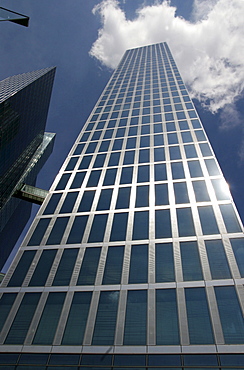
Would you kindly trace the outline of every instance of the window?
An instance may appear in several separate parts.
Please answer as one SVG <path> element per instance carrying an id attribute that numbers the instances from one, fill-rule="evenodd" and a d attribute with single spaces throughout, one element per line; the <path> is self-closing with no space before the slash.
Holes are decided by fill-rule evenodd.
<path id="1" fill-rule="evenodd" d="M 133 171 L 133 167 L 123 167 L 122 170 L 120 182 L 120 184 L 128 184 L 132 183 L 132 177 Z"/>
<path id="2" fill-rule="evenodd" d="M 17 286 L 21 286 L 25 278 L 31 264 L 36 253 L 36 251 L 34 250 L 30 250 L 28 251 L 24 251 L 18 264 L 8 284 L 9 287 Z"/>
<path id="3" fill-rule="evenodd" d="M 145 186 L 137 186 L 136 189 L 136 202 L 135 207 L 145 207 L 149 206 L 149 186 L 147 185 L 143 185 Z"/>
<path id="4" fill-rule="evenodd" d="M 178 225 L 179 236 L 191 236 L 195 235 L 195 229 L 192 214 L 191 208 L 180 208 L 175 211 L 177 211 L 177 215 Z"/>
<path id="5" fill-rule="evenodd" d="M 46 243 L 48 245 L 56 244 L 60 244 L 68 222 L 69 221 L 69 217 L 60 217 L 58 218 L 57 218 L 53 226 L 50 234 Z"/>
<path id="6" fill-rule="evenodd" d="M 46 281 L 48 276 L 55 257 L 56 255 L 57 250 L 55 249 L 51 249 L 47 250 L 43 250 L 34 272 L 30 281 L 29 286 L 45 286 Z"/>
<path id="7" fill-rule="evenodd" d="M 129 207 L 130 199 L 131 188 L 129 187 L 120 187 L 119 190 L 116 205 L 116 209 L 130 208 Z"/>
<path id="8" fill-rule="evenodd" d="M 72 225 L 70 233 L 67 240 L 67 244 L 70 244 L 81 243 L 85 229 L 88 218 L 88 216 L 76 216 Z"/>
<path id="9" fill-rule="evenodd" d="M 148 182 L 149 180 L 149 166 L 147 165 L 143 165 L 145 166 L 138 166 L 138 171 L 137 182 L 139 183 L 144 182 Z"/>
<path id="10" fill-rule="evenodd" d="M 206 184 L 204 180 L 199 180 L 201 181 L 194 181 L 192 182 L 196 199 L 197 203 L 198 202 L 210 201 L 210 199 L 206 185 Z"/>
<path id="11" fill-rule="evenodd" d="M 86 174 L 86 172 L 77 172 L 75 176 L 73 181 L 70 187 L 72 189 L 76 188 L 80 188 L 82 184 Z"/>
<path id="12" fill-rule="evenodd" d="M 54 213 L 58 203 L 59 203 L 59 201 L 62 195 L 62 193 L 53 193 L 51 197 L 43 213 L 45 215 L 49 214 L 53 214 Z"/>
<path id="13" fill-rule="evenodd" d="M 65 286 L 69 285 L 73 270 L 76 260 L 78 252 L 78 248 L 73 248 L 69 249 L 64 250 L 56 273 L 52 284 L 54 286 Z"/>
<path id="14" fill-rule="evenodd" d="M 101 247 L 96 247 L 92 248 L 86 248 L 80 271 L 77 282 L 77 285 L 93 285 L 95 282 L 96 275 L 101 251 Z"/>
<path id="15" fill-rule="evenodd" d="M 233 250 L 236 260 L 241 276 L 242 277 L 244 277 L 244 239 L 242 238 L 238 238 L 236 239 L 230 239 Z"/>
<path id="16" fill-rule="evenodd" d="M 231 278 L 231 275 L 227 259 L 223 245 L 222 241 L 220 240 L 206 240 L 205 242 L 207 254 L 211 272 L 212 278 L 213 279 L 226 279 Z"/>
<path id="17" fill-rule="evenodd" d="M 124 250 L 124 246 L 113 246 L 108 248 L 108 249 L 105 268 L 103 278 L 103 282 L 101 283 L 105 285 L 114 284 L 119 284 L 121 283 L 121 279 L 123 264 Z"/>
<path id="18" fill-rule="evenodd" d="M 199 215 L 201 223 L 202 231 L 204 235 L 217 234 L 219 233 L 219 231 L 218 227 L 214 213 L 212 206 L 206 206 L 202 207 L 198 207 Z"/>
<path id="19" fill-rule="evenodd" d="M 155 181 L 162 181 L 167 180 L 167 176 L 166 167 L 165 163 L 161 163 L 163 164 L 155 164 L 154 167 L 155 177 Z"/>
<path id="20" fill-rule="evenodd" d="M 199 254 L 197 242 L 192 241 L 194 242 L 184 242 L 180 243 L 181 257 L 182 263 L 183 277 L 184 281 L 193 281 L 202 280 L 203 278 L 202 271 Z"/>
<path id="21" fill-rule="evenodd" d="M 45 233 L 49 224 L 51 219 L 49 218 L 42 218 L 44 219 L 40 219 L 30 239 L 28 243 L 28 247 L 29 246 L 39 245 L 40 244 Z"/>
<path id="22" fill-rule="evenodd" d="M 83 212 L 90 211 L 93 201 L 95 193 L 95 190 L 91 190 L 93 191 L 85 191 L 83 194 L 83 196 L 78 209 L 78 212 Z"/>
<path id="23" fill-rule="evenodd" d="M 133 245 L 131 248 L 130 266 L 129 279 L 129 284 L 146 283 L 148 282 L 148 245 Z"/>
<path id="24" fill-rule="evenodd" d="M 155 238 L 157 239 L 164 238 L 168 238 L 172 236 L 171 228 L 170 211 L 169 209 L 165 209 L 163 210 L 156 210 L 155 213 Z"/>
<path id="25" fill-rule="evenodd" d="M 176 205 L 177 204 L 189 203 L 189 198 L 188 193 L 187 186 L 186 182 L 177 182 L 175 183 L 174 184 L 174 191 Z"/>
<path id="26" fill-rule="evenodd" d="M 219 206 L 222 214 L 227 231 L 227 232 L 231 233 L 240 232 L 242 231 L 238 220 L 234 209 L 232 205 L 233 204 L 223 204 Z"/>
<path id="27" fill-rule="evenodd" d="M 126 212 L 124 213 L 115 213 L 114 216 L 113 221 L 110 238 L 110 241 L 116 241 L 125 240 L 126 238 L 127 223 L 128 217 L 128 213 Z"/>
<path id="28" fill-rule="evenodd" d="M 105 186 L 110 185 L 114 185 L 117 171 L 117 168 L 112 168 L 114 169 L 107 169 L 104 179 L 103 184 Z"/>
<path id="29" fill-rule="evenodd" d="M 171 162 L 172 174 L 173 179 L 178 179 L 185 178 L 184 170 L 183 165 L 183 163 L 181 162 L 173 162 L 172 164 Z"/>
<path id="30" fill-rule="evenodd" d="M 190 174 L 190 175 L 192 178 L 197 177 L 202 177 L 203 175 L 201 167 L 199 161 L 189 161 L 188 163 Z"/>
<path id="31" fill-rule="evenodd" d="M 88 242 L 88 243 L 101 242 L 103 241 L 107 220 L 108 215 L 106 214 L 96 214 L 94 217 L 92 226 L 89 237 Z"/>
<path id="32" fill-rule="evenodd" d="M 174 258 L 173 255 L 173 247 L 172 243 L 161 243 L 155 245 L 155 279 L 156 283 L 159 282 L 171 282 L 175 280 Z"/>
<path id="33" fill-rule="evenodd" d="M 114 152 L 116 153 L 111 153 L 108 165 L 109 167 L 112 166 L 117 166 L 119 162 L 120 154 L 120 152 Z"/>
<path id="34" fill-rule="evenodd" d="M 96 187 L 98 184 L 101 173 L 101 170 L 93 170 L 95 171 L 91 171 L 90 175 L 88 180 L 87 187 Z"/>
<path id="35" fill-rule="evenodd" d="M 64 201 L 60 210 L 60 213 L 71 213 L 73 209 L 75 203 L 78 195 L 78 192 L 68 192 L 66 196 Z"/>
<path id="36" fill-rule="evenodd" d="M 102 191 L 101 191 L 98 203 L 96 210 L 105 210 L 109 209 L 112 195 L 113 189 L 102 189 Z"/>
<path id="37" fill-rule="evenodd" d="M 132 239 L 135 240 L 144 239 L 148 239 L 149 225 L 149 212 L 147 211 L 142 211 L 140 212 L 135 212 L 134 215 L 133 235 Z"/>

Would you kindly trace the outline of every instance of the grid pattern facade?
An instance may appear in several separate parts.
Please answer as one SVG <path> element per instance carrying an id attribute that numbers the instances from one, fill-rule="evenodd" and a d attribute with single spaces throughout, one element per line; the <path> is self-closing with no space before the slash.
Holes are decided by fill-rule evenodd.
<path id="1" fill-rule="evenodd" d="M 161 43 L 127 51 L 102 94 L 65 162 L 27 236 L 1 286 L 0 351 L 32 352 L 93 353 L 132 354 L 140 354 L 145 360 L 118 366 L 162 366 L 177 369 L 187 365 L 179 354 L 206 354 L 190 365 L 215 368 L 226 365 L 214 353 L 236 353 L 244 351 L 243 301 L 244 296 L 243 227 L 226 184 L 200 121 L 166 43 Z M 160 353 L 166 359 L 168 354 L 177 354 L 179 362 L 163 362 L 150 364 L 149 357 L 157 359 Z M 211 353 L 215 360 L 210 364 L 205 361 Z M 117 365 L 113 361 L 108 366 Z"/>

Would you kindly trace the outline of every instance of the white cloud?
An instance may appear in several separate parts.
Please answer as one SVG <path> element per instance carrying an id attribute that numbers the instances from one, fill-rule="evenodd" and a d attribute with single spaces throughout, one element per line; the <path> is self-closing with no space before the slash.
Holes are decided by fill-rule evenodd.
<path id="1" fill-rule="evenodd" d="M 192 16 L 192 23 L 175 15 L 176 8 L 170 5 L 170 1 L 156 1 L 155 5 L 141 7 L 137 12 L 136 17 L 132 20 L 127 20 L 125 13 L 121 9 L 117 0 L 104 0 L 94 8 L 94 13 L 100 13 L 102 25 L 97 39 L 93 45 L 90 53 L 108 67 L 115 68 L 126 49 L 164 41 L 167 42 L 173 54 L 184 80 L 189 87 L 192 96 L 197 98 L 213 112 L 227 105 L 231 107 L 244 89 L 244 29 L 243 24 L 244 0 L 195 0 Z"/>

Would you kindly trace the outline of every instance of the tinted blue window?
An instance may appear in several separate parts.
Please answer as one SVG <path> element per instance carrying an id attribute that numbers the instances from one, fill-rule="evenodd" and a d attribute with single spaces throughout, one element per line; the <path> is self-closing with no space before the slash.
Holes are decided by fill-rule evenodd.
<path id="1" fill-rule="evenodd" d="M 161 161 L 165 161 L 165 155 L 164 148 L 162 147 L 158 148 L 154 148 L 154 161 L 156 162 Z"/>
<path id="2" fill-rule="evenodd" d="M 58 185 L 57 185 L 55 190 L 61 190 L 65 189 L 65 188 L 67 184 L 71 174 L 69 173 L 65 174 L 64 173 L 59 181 Z"/>
<path id="3" fill-rule="evenodd" d="M 132 127 L 129 128 L 128 136 L 136 136 L 137 134 L 138 127 L 136 126 Z"/>
<path id="4" fill-rule="evenodd" d="M 162 127 L 162 123 L 158 123 L 153 125 L 154 131 L 154 133 L 159 133 L 163 131 Z"/>
<path id="5" fill-rule="evenodd" d="M 205 141 L 207 140 L 205 135 L 203 131 L 202 130 L 198 130 L 196 131 L 195 132 L 196 136 L 198 141 Z"/>
<path id="6" fill-rule="evenodd" d="M 101 291 L 100 296 L 94 330 L 92 342 L 93 345 L 111 345 L 114 343 L 114 339 L 116 326 L 117 314 L 119 295 L 119 291 Z"/>
<path id="7" fill-rule="evenodd" d="M 240 225 L 233 207 L 232 204 L 224 204 L 219 206 L 223 217 L 226 228 L 228 233 L 240 232 L 242 231 Z"/>
<path id="8" fill-rule="evenodd" d="M 75 176 L 73 181 L 70 187 L 72 189 L 76 188 L 80 188 L 82 184 L 86 174 L 86 172 L 77 172 Z"/>
<path id="9" fill-rule="evenodd" d="M 223 332 L 226 345 L 227 344 L 239 344 L 243 343 L 244 329 L 244 324 L 243 317 L 235 289 L 233 286 L 226 286 L 222 287 L 215 287 L 215 291 L 222 327 Z"/>
<path id="10" fill-rule="evenodd" d="M 128 213 L 115 213 L 114 215 L 112 228 L 110 238 L 111 241 L 116 241 L 125 240 L 126 236 L 127 224 L 128 217 Z"/>
<path id="11" fill-rule="evenodd" d="M 167 209 L 165 210 L 156 210 L 155 213 L 155 238 L 159 239 L 162 238 L 167 238 L 172 236 L 171 228 L 170 211 L 171 210 Z"/>
<path id="12" fill-rule="evenodd" d="M 205 243 L 209 262 L 212 278 L 213 279 L 226 279 L 231 278 L 231 275 L 226 255 L 224 249 L 223 244 L 221 240 L 206 240 Z"/>
<path id="13" fill-rule="evenodd" d="M 186 157 L 187 158 L 195 158 L 197 157 L 197 153 L 195 147 L 195 145 L 193 144 L 188 144 L 190 145 L 186 145 L 184 146 Z"/>
<path id="14" fill-rule="evenodd" d="M 237 239 L 230 239 L 233 250 L 236 260 L 241 276 L 242 277 L 244 277 L 244 240 L 243 238 L 239 238 Z"/>
<path id="15" fill-rule="evenodd" d="M 124 139 L 115 139 L 114 142 L 113 146 L 112 151 L 120 150 L 122 148 L 123 140 Z"/>
<path id="16" fill-rule="evenodd" d="M 147 207 L 149 204 L 149 186 L 147 185 L 143 186 L 137 186 L 136 191 L 136 207 Z"/>
<path id="17" fill-rule="evenodd" d="M 185 131 L 187 132 L 182 132 L 181 134 L 183 143 L 188 143 L 193 141 L 192 136 L 190 131 Z"/>
<path id="18" fill-rule="evenodd" d="M 180 130 L 185 130 L 189 129 L 188 123 L 185 119 L 184 121 L 180 121 L 178 122 L 179 124 Z"/>
<path id="19" fill-rule="evenodd" d="M 28 246 L 30 246 L 39 245 L 46 231 L 51 219 L 49 218 L 42 218 L 44 219 L 40 219 L 31 237 L 29 243 L 28 241 Z"/>
<path id="20" fill-rule="evenodd" d="M 163 134 L 158 134 L 160 135 L 154 135 L 154 146 L 159 146 L 164 145 Z"/>
<path id="21" fill-rule="evenodd" d="M 102 167 L 104 163 L 106 156 L 106 154 L 98 154 L 96 157 L 96 159 L 94 163 L 94 167 L 93 165 L 94 168 Z"/>
<path id="22" fill-rule="evenodd" d="M 171 144 L 178 144 L 178 140 L 177 133 L 171 133 L 169 134 L 168 135 L 168 143 Z"/>
<path id="23" fill-rule="evenodd" d="M 170 157 L 171 161 L 172 160 L 182 159 L 181 158 L 180 148 L 177 146 L 171 146 L 173 147 L 169 147 Z"/>
<path id="24" fill-rule="evenodd" d="M 149 223 L 149 212 L 147 211 L 143 211 L 141 212 L 135 212 L 134 215 L 133 235 L 132 239 L 135 240 L 144 239 L 148 239 Z"/>
<path id="25" fill-rule="evenodd" d="M 139 151 L 139 163 L 144 163 L 149 162 L 149 159 L 150 153 L 149 149 L 143 149 Z"/>
<path id="26" fill-rule="evenodd" d="M 78 248 L 68 248 L 70 249 L 65 249 L 62 255 L 56 274 L 54 278 L 53 283 L 52 285 L 57 286 L 64 286 L 69 285 L 73 270 L 76 260 L 78 252 Z"/>
<path id="27" fill-rule="evenodd" d="M 95 190 L 91 190 L 93 191 L 85 191 L 83 194 L 83 196 L 78 209 L 78 212 L 83 212 L 90 211 L 93 201 L 95 193 Z"/>
<path id="28" fill-rule="evenodd" d="M 141 149 L 143 147 L 149 147 L 150 145 L 150 136 L 142 136 L 140 140 L 140 145 Z"/>
<path id="29" fill-rule="evenodd" d="M 147 321 L 147 291 L 143 290 L 137 291 L 128 291 L 126 312 L 124 334 L 124 345 L 146 345 Z"/>
<path id="30" fill-rule="evenodd" d="M 155 187 L 155 205 L 164 205 L 169 204 L 168 195 L 168 189 L 167 184 L 156 184 Z"/>
<path id="31" fill-rule="evenodd" d="M 87 185 L 87 187 L 94 187 L 98 185 L 99 179 L 101 174 L 101 170 L 93 170 L 95 171 L 91 171 Z"/>
<path id="32" fill-rule="evenodd" d="M 208 143 L 200 143 L 199 145 L 203 156 L 211 156 L 212 154 L 210 147 Z"/>
<path id="33" fill-rule="evenodd" d="M 187 311 L 188 327 L 190 340 L 190 344 L 210 344 L 214 343 L 212 328 L 209 311 L 206 294 L 205 292 L 205 288 L 185 288 L 186 305 Z"/>
<path id="34" fill-rule="evenodd" d="M 104 139 L 110 139 L 113 135 L 114 130 L 112 129 L 108 130 L 107 129 L 103 138 Z"/>
<path id="35" fill-rule="evenodd" d="M 129 284 L 143 283 L 147 283 L 148 281 L 148 245 L 133 245 L 131 248 L 130 266 L 129 279 Z"/>
<path id="36" fill-rule="evenodd" d="M 210 176 L 215 176 L 220 175 L 220 173 L 216 163 L 215 159 L 206 159 L 205 162 L 208 172 Z"/>
<path id="37" fill-rule="evenodd" d="M 206 184 L 204 180 L 199 180 L 201 181 L 193 181 L 193 187 L 197 203 L 198 202 L 210 201 L 210 199 L 206 185 Z"/>
<path id="38" fill-rule="evenodd" d="M 181 162 L 173 162 L 172 164 L 171 162 L 172 174 L 173 179 L 178 179 L 185 178 L 184 170 L 183 165 L 183 163 Z"/>
<path id="39" fill-rule="evenodd" d="M 86 248 L 81 267 L 77 282 L 77 285 L 94 285 L 97 272 L 97 269 L 99 261 L 101 250 L 101 248 L 97 247 L 93 247 L 95 248 Z"/>
<path id="40" fill-rule="evenodd" d="M 117 153 L 111 153 L 109 161 L 108 166 L 117 166 L 119 162 L 120 154 L 120 152 L 115 152 Z"/>
<path id="41" fill-rule="evenodd" d="M 192 241 L 194 242 L 184 242 L 180 243 L 181 256 L 182 262 L 183 277 L 184 281 L 198 280 L 202 280 L 203 278 L 202 271 L 199 254 L 197 242 Z"/>
<path id="42" fill-rule="evenodd" d="M 92 156 L 90 155 L 86 156 L 84 156 L 80 164 L 79 169 L 79 170 L 82 169 L 86 169 L 88 168 L 92 158 Z"/>
<path id="43" fill-rule="evenodd" d="M 131 137 L 133 138 L 128 138 L 127 140 L 126 149 L 132 149 L 136 147 L 136 139 L 138 138 L 134 137 Z"/>
<path id="44" fill-rule="evenodd" d="M 48 345 L 52 344 L 56 330 L 63 305 L 66 294 L 67 293 L 59 292 L 52 293 L 51 291 L 48 296 L 39 324 L 34 337 L 33 344 Z M 48 330 L 45 329 L 48 327 Z"/>
<path id="45" fill-rule="evenodd" d="M 148 355 L 148 365 L 151 366 L 180 366 L 181 364 L 181 359 L 180 355 L 176 354 L 158 354 L 156 355 Z"/>
<path id="46" fill-rule="evenodd" d="M 88 217 L 89 216 L 76 216 L 71 229 L 69 236 L 67 240 L 67 244 L 81 243 L 85 229 Z"/>
<path id="47" fill-rule="evenodd" d="M 142 126 L 141 127 L 141 133 L 142 135 L 146 134 L 150 134 L 150 125 L 144 125 Z"/>
<path id="48" fill-rule="evenodd" d="M 51 197 L 43 213 L 43 214 L 47 215 L 45 214 L 52 214 L 54 213 L 58 203 L 62 195 L 62 193 L 53 193 Z"/>
<path id="49" fill-rule="evenodd" d="M 212 182 L 217 200 L 228 200 L 230 199 L 230 195 L 228 186 L 224 180 L 222 179 L 213 179 Z"/>
<path id="50" fill-rule="evenodd" d="M 138 183 L 143 182 L 148 182 L 149 180 L 149 166 L 147 165 L 143 166 L 138 166 L 138 172 L 137 181 Z"/>
<path id="51" fill-rule="evenodd" d="M 77 162 L 78 158 L 79 157 L 75 157 L 71 158 L 68 164 L 65 169 L 65 171 L 69 171 L 73 170 Z"/>
<path id="52" fill-rule="evenodd" d="M 123 167 L 122 170 L 120 182 L 120 184 L 128 184 L 132 182 L 133 167 Z"/>
<path id="53" fill-rule="evenodd" d="M 174 191 L 176 205 L 177 204 L 189 203 L 189 199 L 187 186 L 186 182 L 178 182 L 174 183 Z"/>
<path id="54" fill-rule="evenodd" d="M 29 286 L 45 286 L 46 281 L 50 272 L 51 267 L 55 258 L 57 250 L 51 249 L 47 250 L 43 250 L 43 251 L 35 269 L 29 284 Z"/>
<path id="55" fill-rule="evenodd" d="M 156 345 L 175 345 L 179 344 L 179 336 L 178 317 L 176 295 L 175 289 L 161 289 L 156 291 Z"/>
<path id="56" fill-rule="evenodd" d="M 115 355 L 114 358 L 114 366 L 145 366 L 146 364 L 146 356 L 144 355 L 136 354 L 138 355 L 133 354 L 127 355 L 123 355 L 123 354 L 121 355 Z"/>
<path id="57" fill-rule="evenodd" d="M 134 163 L 135 151 L 126 151 L 124 157 L 123 165 L 124 164 L 125 165 L 129 164 L 133 164 Z"/>
<path id="58" fill-rule="evenodd" d="M 218 359 L 216 355 L 206 354 L 192 354 L 190 355 L 184 355 L 184 365 L 191 366 L 199 366 L 203 365 L 208 366 L 218 366 Z"/>
<path id="59" fill-rule="evenodd" d="M 115 246 L 113 247 L 109 247 L 108 250 L 104 272 L 102 285 L 103 284 L 105 285 L 110 284 L 119 284 L 121 283 L 121 279 L 123 264 L 124 250 L 124 246 Z"/>
<path id="60" fill-rule="evenodd" d="M 113 189 L 103 189 L 100 194 L 100 195 L 98 203 L 96 210 L 106 210 L 110 208 L 110 204 L 112 195 Z"/>
<path id="61" fill-rule="evenodd" d="M 5 344 L 23 344 L 26 336 L 34 314 L 41 295 L 41 293 L 25 293 L 24 297 L 17 312 L 10 329 L 5 341 Z"/>
<path id="62" fill-rule="evenodd" d="M 72 212 L 74 205 L 78 195 L 78 192 L 68 192 L 64 201 L 60 210 L 60 213 L 68 213 Z"/>
<path id="63" fill-rule="evenodd" d="M 191 178 L 192 177 L 202 177 L 203 175 L 201 167 L 199 161 L 189 161 L 188 164 Z"/>
<path id="64" fill-rule="evenodd" d="M 100 138 L 102 131 L 100 130 L 99 132 L 98 130 L 94 132 L 91 140 L 98 140 Z"/>
<path id="65" fill-rule="evenodd" d="M 166 166 L 163 162 L 163 164 L 155 164 L 154 167 L 155 177 L 155 181 L 162 181 L 167 180 L 167 177 Z"/>
<path id="66" fill-rule="evenodd" d="M 102 242 L 103 240 L 104 235 L 107 221 L 108 214 L 98 214 L 94 216 L 93 222 L 89 237 L 88 241 L 89 243 L 98 242 Z"/>
<path id="67" fill-rule="evenodd" d="M 116 204 L 116 209 L 118 209 L 129 208 L 130 196 L 131 188 L 129 187 L 121 187 L 123 188 L 119 188 L 119 191 Z"/>
<path id="68" fill-rule="evenodd" d="M 85 153 L 94 153 L 97 145 L 97 142 L 93 142 L 89 143 L 89 144 Z"/>
<path id="69" fill-rule="evenodd" d="M 62 341 L 62 345 L 81 345 L 83 341 L 84 332 L 85 332 L 87 318 L 90 306 L 91 297 L 93 292 L 75 292 L 73 298 L 66 325 Z"/>
<path id="70" fill-rule="evenodd" d="M 177 214 L 178 224 L 179 236 L 191 236 L 195 235 L 195 229 L 193 221 L 192 213 L 191 208 L 180 208 L 178 209 L 177 210 Z"/>
<path id="71" fill-rule="evenodd" d="M 232 367 L 233 366 L 242 366 L 244 362 L 244 354 L 220 354 L 219 357 L 220 357 L 220 361 L 222 366 L 231 366 L 231 370 L 232 370 Z M 235 369 L 233 369 L 233 370 L 237 370 Z"/>
<path id="72" fill-rule="evenodd" d="M 174 131 L 176 131 L 175 123 L 173 122 L 168 122 L 166 126 L 166 128 L 167 132 Z"/>
<path id="73" fill-rule="evenodd" d="M 102 140 L 99 150 L 99 152 L 104 152 L 108 151 L 109 146 L 110 144 L 110 140 L 104 140 L 103 142 Z"/>
<path id="74" fill-rule="evenodd" d="M 125 132 L 125 128 L 120 128 L 117 130 L 116 137 L 123 137 Z"/>
<path id="75" fill-rule="evenodd" d="M 8 284 L 8 286 L 21 286 L 23 282 L 31 264 L 35 255 L 36 251 L 35 250 L 31 250 L 29 251 L 24 251 L 18 264 Z"/>
<path id="76" fill-rule="evenodd" d="M 162 244 L 156 244 L 155 247 L 155 281 L 158 282 L 170 282 L 175 281 L 174 256 L 173 258 L 173 247 L 172 243 L 164 243 Z"/>
<path id="77" fill-rule="evenodd" d="M 219 233 L 219 231 L 218 227 L 214 213 L 212 206 L 206 206 L 202 207 L 198 207 L 199 215 L 201 223 L 202 231 L 204 235 L 217 234 Z"/>
<path id="78" fill-rule="evenodd" d="M 81 154 L 81 153 L 83 149 L 85 144 L 78 144 L 73 154 L 73 155 L 77 155 Z"/>
<path id="79" fill-rule="evenodd" d="M 115 169 L 107 169 L 104 179 L 103 184 L 105 186 L 110 185 L 114 185 L 117 172 L 117 168 L 113 168 Z"/>
<path id="80" fill-rule="evenodd" d="M 48 245 L 56 244 L 60 244 L 62 238 L 68 222 L 69 221 L 69 217 L 61 217 L 57 218 L 53 226 L 50 234 L 46 243 Z"/>

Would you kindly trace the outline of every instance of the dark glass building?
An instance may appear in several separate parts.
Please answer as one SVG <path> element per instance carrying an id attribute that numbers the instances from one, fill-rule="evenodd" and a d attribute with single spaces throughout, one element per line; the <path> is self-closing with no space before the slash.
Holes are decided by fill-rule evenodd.
<path id="1" fill-rule="evenodd" d="M 1 286 L 0 327 L 0 363 L 12 369 L 90 369 L 171 369 L 175 370 L 206 369 L 239 369 L 244 367 L 244 328 L 243 315 L 244 293 L 244 256 L 243 228 L 227 186 L 201 123 L 166 43 L 160 43 L 126 51 L 76 141 Z"/>
<path id="2" fill-rule="evenodd" d="M 31 204 L 28 204 L 21 200 L 14 197 L 23 184 L 35 185 L 36 178 L 38 173 L 52 151 L 54 139 L 54 134 L 45 133 L 45 128 L 55 72 L 55 68 L 48 68 L 37 71 L 23 74 L 7 78 L 0 82 L 0 268 L 2 268 L 6 260 L 29 218 L 31 210 Z"/>

